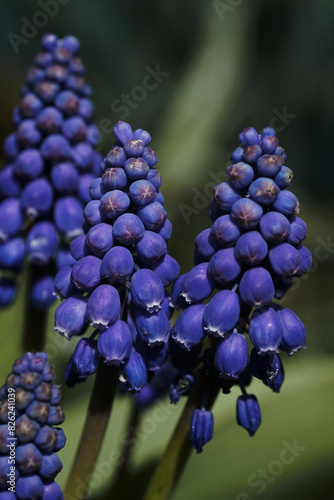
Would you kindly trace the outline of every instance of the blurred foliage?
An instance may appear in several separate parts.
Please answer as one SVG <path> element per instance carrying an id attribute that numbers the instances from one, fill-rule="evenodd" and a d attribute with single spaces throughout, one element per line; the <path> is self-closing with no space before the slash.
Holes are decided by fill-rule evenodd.
<path id="1" fill-rule="evenodd" d="M 333 223 L 334 210 L 332 193 L 334 178 L 331 154 L 334 106 L 332 91 L 334 85 L 333 38 L 334 5 L 331 0 L 316 2 L 309 0 L 269 0 L 208 2 L 197 0 L 158 2 L 68 0 L 36 35 L 20 46 L 16 55 L 7 37 L 9 32 L 21 35 L 25 18 L 31 21 L 43 2 L 28 0 L 2 3 L 0 21 L 0 50 L 2 74 L 0 81 L 0 134 L 2 140 L 11 130 L 11 113 L 16 103 L 25 73 L 38 49 L 41 35 L 46 31 L 56 32 L 60 36 L 70 33 L 79 37 L 87 76 L 93 87 L 98 123 L 107 118 L 113 124 L 124 118 L 134 126 L 149 130 L 153 138 L 152 145 L 159 155 L 166 206 L 175 228 L 169 251 L 180 261 L 184 272 L 192 265 L 193 240 L 197 233 L 210 225 L 207 210 L 214 174 L 221 175 L 227 165 L 230 153 L 238 144 L 237 136 L 242 129 L 251 125 L 259 129 L 271 123 L 277 130 L 280 143 L 288 153 L 287 164 L 296 174 L 291 188 L 301 200 L 301 217 L 307 221 L 309 233 L 306 243 L 316 259 L 312 271 L 289 292 L 285 304 L 299 314 L 308 330 L 308 350 L 286 360 L 287 376 L 280 396 L 273 395 L 259 383 L 253 382 L 262 407 L 263 423 L 256 437 L 251 439 L 234 422 L 236 391 L 219 399 L 214 410 L 216 426 L 214 439 L 206 448 L 202 456 L 193 455 L 172 499 L 244 500 L 259 496 L 255 488 L 248 485 L 248 477 L 276 460 L 283 448 L 282 441 L 296 442 L 307 449 L 271 483 L 267 483 L 263 495 L 265 499 L 332 497 L 330 473 L 333 467 L 333 363 L 334 347 L 332 306 L 334 294 Z M 147 473 L 161 451 L 180 411 L 179 407 L 141 443 L 133 459 L 133 481 L 129 481 L 125 497 L 139 498 L 140 488 L 145 488 Z M 69 442 L 60 455 L 65 466 L 59 481 L 64 484 L 82 425 L 91 385 L 90 381 L 72 390 L 64 390 L 63 405 L 67 415 L 64 427 Z M 20 352 L 19 338 L 22 321 L 23 293 L 13 308 L 0 314 L 1 344 L 0 359 L 2 381 Z M 148 67 L 155 69 L 158 65 L 168 76 L 142 100 L 132 100 L 132 108 L 126 113 L 118 111 L 114 101 L 134 92 L 134 88 L 142 85 Z M 112 450 L 121 450 L 119 437 L 125 428 L 130 402 L 124 398 L 118 402 L 99 461 L 104 461 Z M 59 382 L 74 342 L 68 343 L 52 332 L 52 311 L 50 313 L 47 349 L 57 369 Z M 101 151 L 106 154 L 113 141 L 110 125 L 109 131 L 102 134 Z M 103 499 L 103 485 L 111 480 L 107 477 L 93 495 L 95 500 Z M 193 210 L 187 224 L 181 212 L 184 205 Z"/>

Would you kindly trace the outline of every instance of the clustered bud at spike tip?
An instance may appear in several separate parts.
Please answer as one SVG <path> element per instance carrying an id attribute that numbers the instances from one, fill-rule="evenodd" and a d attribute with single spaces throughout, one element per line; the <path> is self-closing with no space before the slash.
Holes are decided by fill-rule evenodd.
<path id="1" fill-rule="evenodd" d="M 15 300 L 18 274 L 26 264 L 36 271 L 30 299 L 35 308 L 46 309 L 55 301 L 52 279 L 59 269 L 75 262 L 69 251 L 70 240 L 82 233 L 83 217 L 83 206 L 90 200 L 89 186 L 98 174 L 102 157 L 95 149 L 99 141 L 98 129 L 94 123 L 94 105 L 90 99 L 91 89 L 84 79 L 84 67 L 78 55 L 79 43 L 75 37 L 69 35 L 59 40 L 55 35 L 47 34 L 42 39 L 41 50 L 36 56 L 33 67 L 28 70 L 21 92 L 21 99 L 13 114 L 13 132 L 5 139 L 3 147 L 6 164 L 0 172 L 0 308 L 11 305 Z"/>
<path id="2" fill-rule="evenodd" d="M 52 366 L 47 362 L 47 354 L 43 352 L 32 353 L 28 352 L 16 360 L 9 375 L 0 390 L 0 498 L 26 500 L 30 499 L 43 500 L 60 500 L 64 498 L 59 485 L 55 482 L 55 478 L 62 468 L 62 464 L 56 453 L 64 447 L 66 440 L 63 430 L 58 427 L 64 420 L 64 414 L 60 404 L 61 396 L 60 387 L 52 382 L 55 376 Z"/>
<path id="3" fill-rule="evenodd" d="M 284 380 L 284 372 L 279 352 L 285 352 L 290 355 L 303 348 L 306 340 L 305 326 L 294 312 L 281 306 L 277 301 L 283 298 L 295 279 L 309 270 L 312 264 L 312 254 L 302 244 L 307 234 L 307 227 L 304 221 L 298 217 L 299 203 L 295 195 L 288 189 L 292 179 L 292 170 L 284 165 L 287 157 L 283 148 L 279 146 L 275 131 L 270 127 L 264 128 L 261 135 L 253 127 L 243 130 L 239 137 L 242 144 L 231 154 L 231 164 L 226 171 L 226 180 L 214 188 L 209 210 L 212 226 L 200 232 L 195 240 L 194 267 L 175 281 L 171 294 L 172 306 L 182 311 L 171 331 L 169 342 L 169 352 L 172 364 L 179 370 L 179 378 L 192 375 L 202 361 L 207 374 L 221 386 L 224 393 L 228 393 L 233 385 L 238 384 L 242 391 L 237 404 L 237 422 L 253 436 L 262 421 L 259 405 L 254 395 L 247 395 L 245 387 L 251 382 L 252 374 L 275 392 L 279 392 Z M 194 413 L 191 425 L 191 443 L 198 452 L 212 436 L 213 422 L 205 403 Z M 174 382 L 170 387 L 171 402 L 176 403 L 182 393 Z M 254 347 L 249 357 L 246 333 Z"/>
<path id="4" fill-rule="evenodd" d="M 173 310 L 167 288 L 177 280 L 181 269 L 176 260 L 167 253 L 167 241 L 171 235 L 172 227 L 163 205 L 163 198 L 160 194 L 161 178 L 155 166 L 158 160 L 156 153 L 148 145 L 151 140 L 149 133 L 141 129 L 133 131 L 129 124 L 119 121 L 113 129 L 117 140 L 101 164 L 102 177 L 94 179 L 90 187 L 91 198 L 84 210 L 85 221 L 84 234 L 78 236 L 71 242 L 70 251 L 75 262 L 58 271 L 55 280 L 56 293 L 63 301 L 55 311 L 55 330 L 68 338 L 82 335 L 90 324 L 97 329 L 90 339 L 84 338 L 79 341 L 66 370 L 65 379 L 68 386 L 73 386 L 96 371 L 100 360 L 108 365 L 120 366 L 120 380 L 131 392 L 139 392 L 156 371 L 165 365 L 168 354 L 167 346 L 170 335 L 170 320 Z M 193 340 L 198 343 L 202 338 Z"/>

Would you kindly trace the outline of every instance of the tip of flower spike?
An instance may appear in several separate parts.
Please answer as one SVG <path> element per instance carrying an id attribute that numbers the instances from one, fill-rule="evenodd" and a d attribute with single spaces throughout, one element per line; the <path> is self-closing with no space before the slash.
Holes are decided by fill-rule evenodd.
<path id="1" fill-rule="evenodd" d="M 114 127 L 114 134 L 119 141 L 124 145 L 126 141 L 133 138 L 133 132 L 131 127 L 128 123 L 123 121 L 119 121 Z"/>
<path id="2" fill-rule="evenodd" d="M 56 47 L 57 46 L 58 38 L 55 34 L 51 33 L 47 33 L 43 35 L 42 40 L 42 47 L 47 50 L 54 50 Z"/>
<path id="3" fill-rule="evenodd" d="M 71 35 L 65 35 L 60 41 L 60 43 L 61 47 L 67 50 L 72 54 L 75 54 L 80 48 L 80 43 L 78 39 L 75 36 Z"/>

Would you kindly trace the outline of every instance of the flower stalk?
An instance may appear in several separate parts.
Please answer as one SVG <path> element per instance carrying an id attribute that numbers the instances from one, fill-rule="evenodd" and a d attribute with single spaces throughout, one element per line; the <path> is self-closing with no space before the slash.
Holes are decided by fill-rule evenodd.
<path id="1" fill-rule="evenodd" d="M 140 408 L 137 404 L 133 403 L 131 407 L 127 426 L 128 432 L 126 441 L 124 442 L 124 446 L 122 452 L 122 456 L 120 460 L 121 464 L 117 471 L 115 479 L 108 493 L 108 498 L 113 498 L 118 499 L 122 498 L 123 491 L 127 481 L 131 467 L 131 460 L 133 449 L 133 439 L 135 439 L 138 431 L 138 425 L 141 413 Z"/>
<path id="2" fill-rule="evenodd" d="M 166 449 L 149 484 L 143 500 L 167 500 L 172 493 L 186 465 L 192 449 L 189 438 L 191 417 L 194 411 L 202 406 L 204 397 L 207 411 L 211 409 L 215 401 L 219 391 L 219 386 L 217 382 L 211 379 L 203 368 L 199 374 L 198 378 L 189 396 L 186 404 Z"/>
<path id="3" fill-rule="evenodd" d="M 89 486 L 89 478 L 93 470 L 101 448 L 112 408 L 117 386 L 119 374 L 119 370 L 117 366 L 108 366 L 101 362 L 96 375 L 91 397 L 84 426 L 76 456 L 68 481 L 65 493 L 69 498 L 73 497 L 79 500 L 86 498 L 87 493 Z"/>

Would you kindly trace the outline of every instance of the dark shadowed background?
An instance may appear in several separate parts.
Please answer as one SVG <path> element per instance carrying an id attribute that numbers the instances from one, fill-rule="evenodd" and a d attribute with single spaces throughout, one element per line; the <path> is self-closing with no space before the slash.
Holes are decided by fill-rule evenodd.
<path id="1" fill-rule="evenodd" d="M 238 144 L 238 133 L 250 125 L 258 129 L 272 125 L 288 155 L 286 163 L 294 172 L 293 190 L 301 202 L 301 216 L 310 227 L 306 244 L 315 257 L 312 269 L 289 293 L 285 302 L 302 318 L 308 333 L 307 349 L 290 358 L 285 357 L 286 379 L 280 395 L 273 394 L 258 381 L 253 382 L 252 389 L 258 396 L 262 410 L 263 423 L 253 440 L 235 422 L 236 389 L 229 395 L 220 397 L 214 409 L 216 435 L 200 457 L 193 454 L 172 500 L 246 500 L 255 499 L 332 498 L 332 474 L 334 462 L 333 385 L 334 336 L 333 332 L 334 286 L 333 126 L 334 110 L 334 3 L 330 0 L 275 0 L 169 1 L 163 2 L 63 0 L 38 1 L 17 0 L 2 2 L 0 20 L 1 31 L 0 128 L 1 142 L 11 130 L 11 113 L 18 100 L 20 86 L 39 46 L 42 33 L 49 31 L 59 35 L 74 34 L 81 42 L 80 55 L 85 62 L 87 78 L 93 87 L 97 121 L 101 134 L 100 151 L 106 153 L 113 143 L 112 126 L 120 119 L 129 121 L 133 127 L 150 130 L 153 148 L 157 151 L 167 210 L 175 228 L 169 249 L 185 271 L 192 265 L 193 241 L 198 232 L 210 226 L 207 210 L 213 186 L 222 180 L 231 152 Z M 147 412 L 140 425 L 133 465 L 133 476 L 126 497 L 138 498 L 151 466 L 161 451 L 180 411 L 162 398 L 160 402 L 167 417 L 164 422 L 156 422 Z M 101 500 L 116 470 L 129 401 L 119 399 L 92 484 L 92 498 Z M 64 390 L 63 405 L 68 418 L 63 425 L 69 441 L 60 455 L 65 467 L 58 480 L 64 484 L 82 424 L 91 382 L 72 390 Z M 0 372 L 2 382 L 19 352 L 19 339 L 22 320 L 22 301 L 21 297 L 14 307 L 0 314 L 1 339 Z M 73 346 L 64 344 L 52 331 L 51 313 L 47 349 L 58 373 L 58 382 Z"/>

